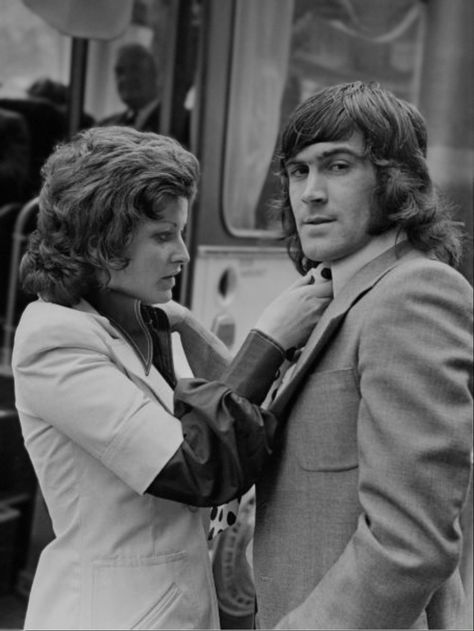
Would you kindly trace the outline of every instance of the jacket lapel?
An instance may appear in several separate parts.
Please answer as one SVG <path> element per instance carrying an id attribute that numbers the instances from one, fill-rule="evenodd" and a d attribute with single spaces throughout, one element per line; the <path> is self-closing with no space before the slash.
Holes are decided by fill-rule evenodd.
<path id="1" fill-rule="evenodd" d="M 146 374 L 144 365 L 128 341 L 120 337 L 118 337 L 110 341 L 110 348 L 118 364 L 122 366 L 127 375 L 145 392 L 156 399 L 171 413 L 173 409 L 173 391 L 156 368 L 152 365 L 148 374 Z"/>
<path id="2" fill-rule="evenodd" d="M 279 415 L 306 375 L 309 367 L 314 365 L 323 350 L 337 330 L 350 308 L 387 273 L 404 259 L 421 256 L 405 241 L 385 252 L 370 262 L 357 272 L 354 276 L 342 289 L 336 298 L 331 302 L 310 336 L 299 358 L 292 375 L 281 387 L 269 408 L 274 414 Z"/>
<path id="3" fill-rule="evenodd" d="M 87 301 L 81 300 L 76 307 L 77 309 L 91 314 L 95 317 L 107 334 L 108 340 L 108 344 L 114 359 L 122 369 L 144 392 L 153 397 L 172 414 L 173 412 L 173 391 L 166 381 L 152 364 L 149 374 L 146 374 L 145 367 L 135 351 L 130 344 L 110 322 L 107 318 L 98 313 Z M 183 367 L 182 372 L 186 372 Z M 179 362 L 181 367 L 182 361 Z M 187 374 L 184 376 L 192 376 Z"/>

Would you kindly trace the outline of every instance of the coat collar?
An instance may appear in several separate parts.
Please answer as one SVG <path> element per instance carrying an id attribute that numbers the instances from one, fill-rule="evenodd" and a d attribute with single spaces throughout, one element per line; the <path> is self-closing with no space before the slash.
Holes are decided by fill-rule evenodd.
<path id="1" fill-rule="evenodd" d="M 82 299 L 74 308 L 80 311 L 93 315 L 96 319 L 107 332 L 111 338 L 109 344 L 115 356 L 135 383 L 141 383 L 152 396 L 154 396 L 171 414 L 173 409 L 173 391 L 157 369 L 152 364 L 147 368 L 141 355 L 130 342 L 119 327 L 110 322 L 110 320 L 95 309 L 88 301 Z"/>
<path id="2" fill-rule="evenodd" d="M 403 241 L 383 253 L 362 267 L 341 290 L 329 305 L 308 339 L 295 367 L 292 376 L 282 385 L 270 407 L 271 412 L 279 415 L 307 372 L 308 367 L 326 346 L 353 305 L 395 266 L 399 265 L 402 260 L 423 256 L 420 252 L 416 251 L 407 241 Z"/>
<path id="3" fill-rule="evenodd" d="M 153 364 L 148 372 L 145 371 L 143 363 L 132 346 L 124 337 L 120 336 L 110 342 L 111 349 L 118 360 L 122 365 L 131 379 L 136 383 L 141 385 L 156 399 L 171 413 L 173 409 L 173 390 Z"/>

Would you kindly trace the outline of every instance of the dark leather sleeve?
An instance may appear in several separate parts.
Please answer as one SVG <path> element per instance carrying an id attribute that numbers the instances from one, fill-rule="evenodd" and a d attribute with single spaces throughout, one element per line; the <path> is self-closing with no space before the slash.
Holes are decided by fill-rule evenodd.
<path id="1" fill-rule="evenodd" d="M 259 403 L 274 379 L 276 371 L 284 358 L 282 350 L 270 340 L 257 332 L 252 332 L 245 343 L 246 352 L 239 352 L 230 368 L 221 378 L 229 383 L 211 382 L 200 379 L 180 379 L 175 390 L 175 416 L 182 421 L 184 439 L 179 449 L 152 482 L 147 492 L 155 496 L 197 506 L 212 506 L 221 504 L 241 495 L 253 485 L 271 451 L 271 445 L 278 422 L 274 416 L 249 399 L 254 399 Z M 250 368 L 245 379 L 245 367 L 248 362 Z"/>
<path id="2" fill-rule="evenodd" d="M 272 339 L 258 330 L 252 329 L 234 359 L 222 374 L 221 381 L 232 388 L 236 392 L 254 403 L 261 404 L 277 375 L 279 369 L 285 358 L 285 351 Z"/>

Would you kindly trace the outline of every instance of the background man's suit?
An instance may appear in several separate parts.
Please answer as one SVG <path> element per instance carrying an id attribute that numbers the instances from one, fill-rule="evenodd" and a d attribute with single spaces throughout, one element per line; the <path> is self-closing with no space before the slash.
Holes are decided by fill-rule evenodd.
<path id="1" fill-rule="evenodd" d="M 160 127 L 160 115 L 161 105 L 158 101 L 142 120 L 137 123 L 137 119 L 132 119 L 130 110 L 125 110 L 106 117 L 97 124 L 101 126 L 126 125 L 142 131 L 159 133 Z"/>
<path id="2" fill-rule="evenodd" d="M 257 510 L 254 549 L 254 565 L 260 627 L 272 628 L 284 617 L 280 628 L 454 628 L 462 610 L 464 594 L 457 566 L 460 554 L 459 517 L 469 485 L 472 432 L 472 401 L 468 384 L 472 363 L 472 289 L 462 276 L 446 265 L 432 260 L 404 244 L 397 259 L 393 248 L 366 265 L 344 286 L 323 315 L 310 338 L 289 381 L 283 385 L 270 409 L 286 422 L 280 445 L 257 487 Z M 424 601 L 427 611 L 419 611 Z"/>

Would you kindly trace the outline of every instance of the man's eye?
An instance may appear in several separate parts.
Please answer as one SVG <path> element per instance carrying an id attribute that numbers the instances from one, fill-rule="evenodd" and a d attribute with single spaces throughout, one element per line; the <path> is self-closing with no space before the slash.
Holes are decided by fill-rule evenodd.
<path id="1" fill-rule="evenodd" d="M 289 177 L 297 178 L 306 175 L 308 171 L 307 167 L 304 165 L 293 165 L 288 168 L 288 173 Z"/>
<path id="2" fill-rule="evenodd" d="M 344 161 L 337 161 L 329 164 L 328 167 L 329 170 L 335 172 L 341 172 L 346 170 L 350 168 L 350 164 Z"/>

